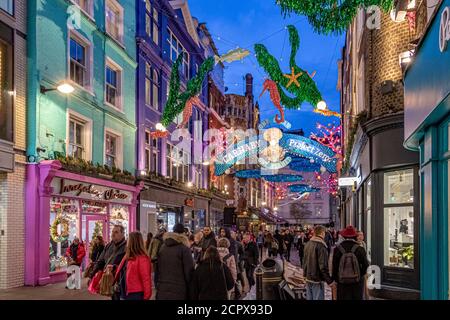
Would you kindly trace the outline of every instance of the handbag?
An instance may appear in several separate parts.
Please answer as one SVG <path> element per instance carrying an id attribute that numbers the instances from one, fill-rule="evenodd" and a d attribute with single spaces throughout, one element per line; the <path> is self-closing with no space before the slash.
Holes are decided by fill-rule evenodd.
<path id="1" fill-rule="evenodd" d="M 114 276 L 109 268 L 107 270 L 102 276 L 100 282 L 99 294 L 105 296 L 111 297 L 113 295 L 114 291 L 113 284 L 114 286 Z"/>
<path id="2" fill-rule="evenodd" d="M 84 278 L 88 278 L 92 272 L 94 268 L 94 264 L 93 262 L 89 264 L 89 265 L 84 272 L 83 275 Z"/>
<path id="3" fill-rule="evenodd" d="M 103 274 L 103 273 L 102 269 L 95 274 L 90 282 L 88 287 L 88 291 L 93 294 L 98 294 L 99 292 L 100 286 L 100 282 L 102 278 Z"/>

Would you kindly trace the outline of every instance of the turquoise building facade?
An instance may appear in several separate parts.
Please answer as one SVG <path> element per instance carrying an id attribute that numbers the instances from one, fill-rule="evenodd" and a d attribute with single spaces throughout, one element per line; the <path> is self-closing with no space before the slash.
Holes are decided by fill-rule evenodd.
<path id="1" fill-rule="evenodd" d="M 405 89 L 405 137 L 404 146 L 411 150 L 420 152 L 420 193 L 421 198 L 420 219 L 420 282 L 422 299 L 435 299 L 446 300 L 450 298 L 449 285 L 449 258 L 450 252 L 449 219 L 450 199 L 449 195 L 450 173 L 450 146 L 449 142 L 450 128 L 450 49 L 447 43 L 450 37 L 450 0 L 443 0 L 438 3 L 437 7 L 421 40 L 416 48 L 413 60 L 406 72 L 404 77 Z"/>

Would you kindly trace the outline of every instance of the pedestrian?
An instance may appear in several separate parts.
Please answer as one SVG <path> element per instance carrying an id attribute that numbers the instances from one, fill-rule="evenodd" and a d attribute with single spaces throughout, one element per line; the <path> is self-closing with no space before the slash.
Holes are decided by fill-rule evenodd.
<path id="1" fill-rule="evenodd" d="M 153 267 L 153 271 L 154 275 L 153 276 L 154 286 L 156 287 L 158 279 L 157 269 L 158 257 L 159 252 L 163 244 L 163 237 L 166 232 L 166 229 L 162 228 L 161 228 L 155 237 L 153 237 L 148 250 L 149 257 L 151 261 Z"/>
<path id="2" fill-rule="evenodd" d="M 292 246 L 293 241 L 293 237 L 290 231 L 286 229 L 283 239 L 286 246 L 286 251 L 285 253 L 287 262 L 288 261 L 290 261 L 290 254 Z"/>
<path id="3" fill-rule="evenodd" d="M 300 231 L 299 237 L 297 243 L 297 248 L 299 256 L 299 259 L 300 265 L 303 265 L 304 257 L 304 250 L 307 240 L 307 239 L 304 232 L 302 231 Z"/>
<path id="4" fill-rule="evenodd" d="M 307 300 L 324 300 L 324 282 L 333 286 L 333 281 L 329 274 L 327 245 L 324 241 L 326 230 L 324 226 L 318 225 L 314 227 L 314 235 L 305 246 L 304 251 L 304 259 L 303 264 L 304 276 L 306 280 Z"/>
<path id="5" fill-rule="evenodd" d="M 98 271 L 109 271 L 111 274 L 115 274 L 116 269 L 122 260 L 125 254 L 126 244 L 127 242 L 125 238 L 125 228 L 121 225 L 117 224 L 112 228 L 111 235 L 111 241 L 107 244 L 96 263 L 90 276 L 91 280 Z M 120 296 L 116 293 L 114 293 L 111 298 L 114 300 L 120 300 Z"/>
<path id="6" fill-rule="evenodd" d="M 333 278 L 337 283 L 337 300 L 362 300 L 364 291 L 364 284 L 365 276 L 369 263 L 367 259 L 367 255 L 365 249 L 356 241 L 358 234 L 353 226 L 348 226 L 339 233 L 345 239 L 334 249 L 333 260 Z"/>
<path id="7" fill-rule="evenodd" d="M 357 234 L 357 240 L 356 240 L 360 246 L 362 246 L 366 251 L 367 253 L 367 246 L 364 240 L 364 233 L 362 231 L 358 231 Z"/>
<path id="8" fill-rule="evenodd" d="M 262 261 L 263 257 L 263 252 L 265 239 L 264 235 L 262 231 L 259 231 L 258 235 L 256 239 L 256 241 L 258 248 L 259 252 L 259 256 Z"/>
<path id="9" fill-rule="evenodd" d="M 203 233 L 200 231 L 193 235 L 193 241 L 191 244 L 191 249 L 195 265 L 198 265 L 202 259 L 202 249 L 200 246 L 201 239 L 203 238 Z"/>
<path id="10" fill-rule="evenodd" d="M 173 228 L 173 232 L 168 232 L 164 234 L 163 239 L 164 242 L 157 257 L 156 272 L 158 279 L 156 287 L 156 300 L 185 300 L 189 298 L 189 290 L 188 285 L 192 278 L 192 274 L 194 270 L 194 261 L 192 257 L 188 239 L 184 233 L 184 226 L 181 224 L 176 224 Z"/>
<path id="11" fill-rule="evenodd" d="M 266 238 L 266 247 L 268 251 L 268 254 L 269 258 L 272 257 L 276 257 L 278 253 L 279 245 L 277 241 L 273 236 L 272 233 L 269 232 Z"/>
<path id="12" fill-rule="evenodd" d="M 81 243 L 78 237 L 74 237 L 74 238 L 71 244 L 67 249 L 65 255 L 68 260 L 68 265 L 72 265 L 81 266 L 83 259 L 86 255 L 86 251 L 83 243 Z"/>
<path id="13" fill-rule="evenodd" d="M 229 250 L 230 246 L 230 241 L 226 238 L 219 238 L 218 242 L 218 247 L 217 249 L 221 258 L 222 262 L 224 262 L 229 269 L 233 278 L 234 284 L 235 284 L 237 280 L 237 266 L 236 262 L 235 257 Z M 230 297 L 235 294 L 234 293 L 234 286 L 233 284 L 233 288 L 229 291 L 229 297 Z"/>
<path id="14" fill-rule="evenodd" d="M 244 248 L 241 242 L 236 240 L 238 234 L 234 231 L 231 231 L 230 234 L 231 239 L 234 240 L 235 246 L 235 257 L 237 268 L 237 280 L 235 288 L 235 292 L 234 296 L 235 300 L 239 300 L 242 296 L 245 290 L 245 285 L 248 281 L 245 275 L 244 260 Z M 231 240 L 230 245 L 231 247 Z"/>
<path id="15" fill-rule="evenodd" d="M 145 249 L 147 253 L 147 254 L 150 258 L 151 253 L 150 251 L 152 239 L 153 239 L 153 234 L 150 232 L 148 232 L 147 235 L 147 239 L 145 243 Z"/>
<path id="16" fill-rule="evenodd" d="M 275 231 L 274 239 L 277 241 L 278 245 L 278 254 L 279 254 L 281 259 L 284 260 L 284 254 L 286 245 L 284 241 L 284 237 L 282 233 L 278 230 Z"/>
<path id="17" fill-rule="evenodd" d="M 236 262 L 238 258 L 238 257 L 236 240 L 232 238 L 230 229 L 226 227 L 221 227 L 219 230 L 219 238 L 223 238 L 223 237 L 227 238 L 230 242 L 230 246 L 229 249 L 230 253 L 234 255 Z"/>
<path id="18" fill-rule="evenodd" d="M 293 240 L 293 244 L 294 248 L 298 250 L 298 245 L 299 231 L 297 230 L 293 233 L 295 233 Z"/>
<path id="19" fill-rule="evenodd" d="M 120 300 L 149 300 L 152 294 L 151 275 L 152 266 L 151 265 L 150 259 L 145 248 L 143 238 L 141 232 L 130 232 L 128 240 L 125 255 L 117 269 L 115 277 L 116 286 L 120 296 Z"/>
<path id="20" fill-rule="evenodd" d="M 212 231 L 210 226 L 205 226 L 203 229 L 203 237 L 200 242 L 200 244 L 199 244 L 202 249 L 203 254 L 204 254 L 209 246 L 212 246 L 217 247 L 217 243 L 216 241 L 214 232 Z"/>
<path id="21" fill-rule="evenodd" d="M 204 258 L 193 274 L 191 285 L 192 292 L 190 297 L 194 300 L 228 300 L 229 298 L 228 292 L 234 287 L 234 281 L 231 273 L 226 264 L 222 262 L 218 251 L 216 247 L 211 246 L 206 250 Z"/>
<path id="22" fill-rule="evenodd" d="M 327 228 L 324 240 L 327 245 L 328 254 L 330 254 L 331 250 L 334 246 L 334 238 L 330 231 L 330 227 L 328 223 L 326 226 L 326 228 Z"/>
<path id="23" fill-rule="evenodd" d="M 256 243 L 252 240 L 250 235 L 248 233 L 244 238 L 244 256 L 245 262 L 244 266 L 249 284 L 250 290 L 255 283 L 254 275 L 254 271 L 259 263 L 258 256 L 259 258 L 258 249 Z"/>
<path id="24" fill-rule="evenodd" d="M 90 263 L 92 264 L 96 263 L 104 249 L 105 249 L 105 245 L 103 237 L 100 235 L 99 235 L 95 237 L 93 246 L 92 251 L 90 257 Z"/>

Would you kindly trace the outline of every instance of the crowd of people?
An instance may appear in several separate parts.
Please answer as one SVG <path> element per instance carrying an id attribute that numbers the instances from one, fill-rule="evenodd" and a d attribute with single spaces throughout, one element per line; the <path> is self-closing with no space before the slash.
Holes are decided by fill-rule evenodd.
<path id="1" fill-rule="evenodd" d="M 124 227 L 117 225 L 113 227 L 110 241 L 106 246 L 101 236 L 95 237 L 89 259 L 89 266 L 85 272 L 90 284 L 107 274 L 112 275 L 108 284 L 111 288 L 109 295 L 115 300 L 146 300 L 153 296 L 158 300 L 225 300 L 242 299 L 255 284 L 254 272 L 259 263 L 267 257 L 281 258 L 290 261 L 292 252 L 296 252 L 306 280 L 307 300 L 324 300 L 324 282 L 332 287 L 338 300 L 345 299 L 362 299 L 365 294 L 364 281 L 368 263 L 363 234 L 350 226 L 337 233 L 332 226 L 325 227 L 320 225 L 310 228 L 297 230 L 287 229 L 277 230 L 273 233 L 268 231 L 255 233 L 249 232 L 237 232 L 224 227 L 220 228 L 217 236 L 208 225 L 196 233 L 191 233 L 181 224 L 176 224 L 171 232 L 161 228 L 155 236 L 149 233 L 145 242 L 140 232 L 131 232 L 126 240 Z M 65 254 L 73 264 L 81 265 L 85 252 L 84 244 L 75 238 Z M 156 290 L 156 294 L 152 295 L 152 290 Z"/>

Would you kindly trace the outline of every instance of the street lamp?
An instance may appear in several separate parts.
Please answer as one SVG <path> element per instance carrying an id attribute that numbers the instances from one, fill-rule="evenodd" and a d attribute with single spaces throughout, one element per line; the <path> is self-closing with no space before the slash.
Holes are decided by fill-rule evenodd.
<path id="1" fill-rule="evenodd" d="M 58 90 L 57 91 L 64 94 L 69 94 L 73 92 L 75 90 L 73 86 L 70 84 L 66 82 L 63 82 L 55 88 L 46 88 L 45 86 L 41 85 L 40 88 L 40 93 L 42 94 L 46 94 L 46 92 Z"/>

